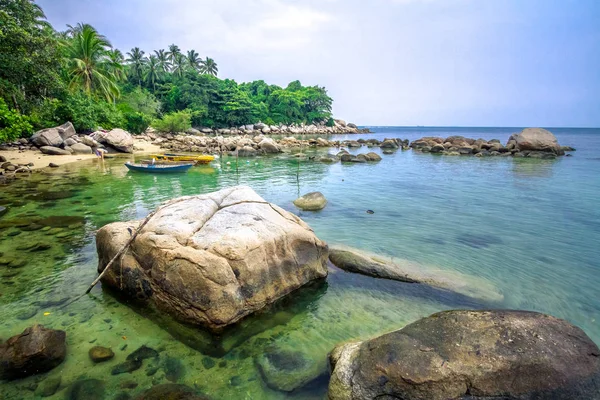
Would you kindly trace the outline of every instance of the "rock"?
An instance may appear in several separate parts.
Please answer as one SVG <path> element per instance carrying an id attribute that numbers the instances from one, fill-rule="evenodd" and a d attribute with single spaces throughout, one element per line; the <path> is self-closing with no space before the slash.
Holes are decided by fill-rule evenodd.
<path id="1" fill-rule="evenodd" d="M 358 154 L 356 157 L 351 160 L 351 162 L 358 163 L 365 163 L 368 161 L 366 155 L 364 154 Z"/>
<path id="2" fill-rule="evenodd" d="M 20 312 L 16 315 L 17 319 L 22 320 L 27 320 L 33 317 L 37 314 L 38 310 L 36 307 L 29 307 L 24 310 Z"/>
<path id="3" fill-rule="evenodd" d="M 569 152 L 576 151 L 576 149 L 572 147 L 568 146 L 561 146 L 561 150 L 566 151 L 564 152 Z"/>
<path id="4" fill-rule="evenodd" d="M 86 135 L 84 136 L 80 136 L 81 142 L 82 143 L 90 147 L 99 147 L 102 145 L 97 141 L 95 140 L 91 137 Z"/>
<path id="5" fill-rule="evenodd" d="M 111 359 L 114 357 L 114 353 L 112 349 L 100 346 L 95 346 L 90 349 L 88 353 L 91 360 L 95 363 L 103 362 Z"/>
<path id="6" fill-rule="evenodd" d="M 318 147 L 328 147 L 330 146 L 329 142 L 325 139 L 319 137 L 319 138 L 316 139 L 316 143 Z"/>
<path id="7" fill-rule="evenodd" d="M 313 280 L 327 276 L 327 247 L 301 219 L 275 205 L 266 202 L 249 187 L 238 186 L 207 194 L 176 199 L 165 206 L 149 221 L 133 243 L 131 249 L 121 260 L 123 268 L 112 268 L 103 278 L 103 283 L 121 290 L 128 295 L 152 302 L 160 309 L 183 321 L 217 330 L 229 325 L 279 299 Z M 95 238 L 99 258 L 98 272 L 102 271 L 108 262 L 130 238 L 129 230 L 138 226 L 138 221 L 108 224 L 99 230 Z"/>
<path id="8" fill-rule="evenodd" d="M 59 132 L 58 128 L 56 127 L 54 128 L 49 128 L 41 130 L 32 135 L 30 139 L 32 143 L 38 147 L 47 146 L 60 147 L 63 143 L 63 139 Z"/>
<path id="9" fill-rule="evenodd" d="M 71 152 L 70 152 L 66 150 L 55 147 L 49 146 L 42 146 L 41 148 L 40 146 L 40 151 L 45 154 L 52 155 L 71 155 Z"/>
<path id="10" fill-rule="evenodd" d="M 263 138 L 258 145 L 260 149 L 264 151 L 266 153 L 277 153 L 281 152 L 281 150 L 279 146 L 273 139 L 269 138 Z"/>
<path id="11" fill-rule="evenodd" d="M 150 358 L 157 358 L 160 354 L 155 350 L 147 346 L 143 345 L 142 346 L 130 354 L 128 355 L 126 359 L 129 360 L 135 359 L 142 360 Z"/>
<path id="12" fill-rule="evenodd" d="M 180 380 L 185 374 L 185 368 L 182 362 L 177 358 L 167 356 L 164 361 L 163 365 L 163 369 L 165 373 L 165 377 L 172 382 L 176 382 Z"/>
<path id="13" fill-rule="evenodd" d="M 85 379 L 74 382 L 67 391 L 66 395 L 66 399 L 71 400 L 104 400 L 105 387 L 105 383 L 103 381 L 96 379 Z"/>
<path id="14" fill-rule="evenodd" d="M 398 143 L 393 139 L 386 139 L 381 143 L 380 147 L 386 149 L 398 149 L 399 147 Z"/>
<path id="15" fill-rule="evenodd" d="M 253 148 L 249 146 L 243 146 L 243 147 L 236 150 L 239 157 L 252 157 L 256 156 L 257 151 Z"/>
<path id="16" fill-rule="evenodd" d="M 64 141 L 70 138 L 76 134 L 75 128 L 71 122 L 66 122 L 66 123 L 55 128 L 56 129 L 57 129 L 59 134 L 63 140 Z"/>
<path id="17" fill-rule="evenodd" d="M 7 160 L 5 156 L 1 155 L 0 156 L 0 163 L 6 162 Z"/>
<path id="18" fill-rule="evenodd" d="M 49 163 L 48 167 L 49 166 L 51 168 L 57 168 L 60 166 L 57 164 L 53 163 Z"/>
<path id="19" fill-rule="evenodd" d="M 353 123 L 347 123 L 347 125 L 346 126 L 350 128 L 358 129 L 357 125 L 356 125 Z"/>
<path id="20" fill-rule="evenodd" d="M 339 160 L 335 155 L 327 154 L 319 159 L 320 162 L 327 163 L 329 164 L 338 162 Z"/>
<path id="21" fill-rule="evenodd" d="M 517 134 L 513 134 L 509 139 L 506 147 L 512 141 L 516 142 L 516 147 L 521 151 L 527 151 L 525 150 L 536 151 L 551 152 L 561 156 L 564 153 L 561 148 L 555 136 L 550 132 L 541 128 L 527 128 Z"/>
<path id="22" fill-rule="evenodd" d="M 164 384 L 156 385 L 142 393 L 140 396 L 136 397 L 136 400 L 209 400 L 209 398 L 198 393 L 193 389 L 185 385 L 169 383 L 171 384 Z"/>
<path id="23" fill-rule="evenodd" d="M 71 146 L 79 142 L 75 141 L 73 138 L 69 138 L 64 141 L 65 146 Z"/>
<path id="24" fill-rule="evenodd" d="M 69 146 L 73 150 L 73 154 L 92 154 L 92 148 L 89 146 L 82 143 L 78 143 Z"/>
<path id="25" fill-rule="evenodd" d="M 554 153 L 542 151 L 532 151 L 525 155 L 529 158 L 546 159 L 554 159 L 558 156 Z"/>
<path id="26" fill-rule="evenodd" d="M 4 207 L 5 206 L 0 206 L 0 217 L 6 214 L 7 212 L 8 214 L 8 208 Z"/>
<path id="27" fill-rule="evenodd" d="M 340 158 L 342 162 L 352 162 L 356 157 L 355 155 L 347 154 L 349 153 L 345 153 L 341 155 Z"/>
<path id="28" fill-rule="evenodd" d="M 382 160 L 381 155 L 380 157 L 377 153 L 371 152 L 370 152 L 365 155 L 367 161 L 373 162 L 377 162 Z"/>
<path id="29" fill-rule="evenodd" d="M 117 150 L 121 152 L 129 153 L 133 153 L 133 146 L 134 142 L 132 137 L 130 133 L 121 129 L 114 129 L 108 132 L 98 131 L 93 133 L 90 137 L 100 143 L 108 145 Z"/>
<path id="30" fill-rule="evenodd" d="M 600 351 L 582 330 L 563 320 L 535 312 L 498 310 L 494 311 L 471 311 L 457 310 L 438 313 L 411 324 L 402 329 L 365 342 L 345 344 L 335 348 L 329 356 L 333 371 L 329 386 L 328 399 L 335 400 L 389 398 L 410 400 L 483 399 L 497 398 L 526 400 L 543 399 L 600 399 Z"/>
<path id="31" fill-rule="evenodd" d="M 322 209 L 326 206 L 327 202 L 326 198 L 322 193 L 318 192 L 312 192 L 307 194 L 306 194 L 297 199 L 293 202 L 297 207 L 305 211 L 317 211 Z"/>
<path id="32" fill-rule="evenodd" d="M 122 363 L 115 365 L 111 370 L 111 375 L 118 375 L 124 373 L 130 373 L 139 369 L 140 369 L 143 363 L 141 359 L 129 359 Z"/>
<path id="33" fill-rule="evenodd" d="M 60 386 L 61 382 L 61 376 L 60 376 L 45 379 L 37 388 L 35 392 L 36 396 L 43 397 L 48 397 L 54 395 L 57 391 Z"/>
<path id="34" fill-rule="evenodd" d="M 495 302 L 502 301 L 504 297 L 500 291 L 488 281 L 484 279 L 461 274 L 457 272 L 443 271 L 437 268 L 394 257 L 388 257 L 379 254 L 375 255 L 364 251 L 347 247 L 337 246 L 329 248 L 329 259 L 336 267 L 348 271 L 378 278 L 388 279 L 410 283 L 420 283 L 480 300 Z"/>
<path id="35" fill-rule="evenodd" d="M 445 149 L 445 147 L 441 144 L 436 144 L 432 146 L 430 152 L 433 153 L 440 153 L 444 151 Z"/>
<path id="36" fill-rule="evenodd" d="M 48 329 L 39 324 L 26 329 L 20 334 L 12 337 L 0 345 L 0 379 L 13 380 L 48 371 L 56 367 L 64 360 L 66 353 L 66 346 L 65 341 L 66 335 L 64 331 Z"/>
<path id="37" fill-rule="evenodd" d="M 303 386 L 322 375 L 327 374 L 327 367 L 325 363 L 315 362 L 306 358 L 301 352 L 276 349 L 268 349 L 255 358 L 255 362 L 265 383 L 272 389 L 281 391 L 290 392 Z"/>

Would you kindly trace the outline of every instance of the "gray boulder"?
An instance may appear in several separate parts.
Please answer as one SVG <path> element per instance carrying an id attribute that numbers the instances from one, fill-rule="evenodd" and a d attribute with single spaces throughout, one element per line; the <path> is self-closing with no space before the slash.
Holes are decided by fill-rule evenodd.
<path id="1" fill-rule="evenodd" d="M 333 370 L 329 386 L 328 399 L 333 400 L 385 399 L 428 400 L 504 399 L 508 400 L 571 399 L 600 400 L 600 350 L 582 330 L 563 320 L 535 312 L 499 310 L 489 311 L 469 311 L 457 310 L 438 313 L 411 324 L 402 329 L 371 340 L 339 345 L 329 354 Z"/>
<path id="2" fill-rule="evenodd" d="M 253 157 L 257 155 L 257 151 L 253 148 L 249 146 L 245 146 L 241 147 L 236 150 L 238 156 L 241 157 Z"/>
<path id="3" fill-rule="evenodd" d="M 40 147 L 45 146 L 49 146 L 58 147 L 63 144 L 63 140 L 59 133 L 58 128 L 48 128 L 39 131 L 32 135 L 30 141 L 36 146 Z"/>
<path id="4" fill-rule="evenodd" d="M 327 275 L 327 245 L 318 239 L 308 225 L 294 215 L 264 200 L 249 187 L 238 186 L 207 194 L 176 199 L 166 204 L 145 226 L 133 242 L 131 248 L 118 262 L 123 268 L 111 268 L 103 277 L 102 282 L 130 297 L 144 299 L 179 320 L 217 331 L 274 302 L 306 284 Z M 139 227 L 139 221 L 111 223 L 100 229 L 96 236 L 96 246 L 99 257 L 98 272 L 103 271 L 106 265 L 131 237 L 130 230 Z"/>
<path id="5" fill-rule="evenodd" d="M 73 154 L 92 154 L 92 148 L 89 146 L 85 144 L 81 143 L 77 143 L 70 146 L 70 147 L 73 152 Z"/>
<path id="6" fill-rule="evenodd" d="M 57 130 L 63 141 L 69 138 L 77 134 L 76 133 L 75 128 L 71 122 L 66 122 L 66 123 L 60 126 L 56 127 Z"/>
<path id="7" fill-rule="evenodd" d="M 555 136 L 550 132 L 541 128 L 527 128 L 517 134 L 513 134 L 509 139 L 507 145 L 510 149 L 509 144 L 514 141 L 516 148 L 520 151 L 538 151 L 551 152 L 561 156 L 564 153 Z"/>
<path id="8" fill-rule="evenodd" d="M 380 156 L 376 153 L 372 152 L 368 152 L 370 153 L 365 154 L 367 161 L 373 162 L 377 162 L 382 160 L 381 156 Z"/>
<path id="9" fill-rule="evenodd" d="M 294 201 L 294 205 L 299 208 L 306 211 L 317 211 L 322 209 L 326 206 L 327 202 L 326 198 L 322 193 L 318 192 L 312 192 L 302 196 Z"/>
<path id="10" fill-rule="evenodd" d="M 327 374 L 327 366 L 326 362 L 317 362 L 313 360 L 309 360 L 303 353 L 296 351 L 273 348 L 268 348 L 255 358 L 255 362 L 261 375 L 267 386 L 275 390 L 287 392 L 291 392 L 309 383 L 320 376 Z"/>
<path id="11" fill-rule="evenodd" d="M 40 151 L 45 154 L 52 155 L 70 155 L 73 154 L 69 151 L 65 149 L 61 149 L 57 147 L 49 146 L 42 146 L 41 148 L 40 146 Z"/>
<path id="12" fill-rule="evenodd" d="M 40 325 L 35 325 L 24 330 L 21 334 L 11 337 L 4 343 L 0 344 L 0 379 L 13 380 L 49 371 L 59 365 L 64 360 L 66 353 L 65 331 L 48 329 Z"/>
<path id="13" fill-rule="evenodd" d="M 97 131 L 90 135 L 90 138 L 98 142 L 109 146 L 120 152 L 133 153 L 133 143 L 134 145 L 133 137 L 128 132 L 121 129 L 114 129 L 108 132 L 101 131 Z M 83 144 L 85 144 L 89 146 L 88 142 Z"/>
<path id="14" fill-rule="evenodd" d="M 269 138 L 265 138 L 260 141 L 258 145 L 260 149 L 264 151 L 266 153 L 277 153 L 281 152 L 281 148 L 280 147 L 273 139 Z"/>

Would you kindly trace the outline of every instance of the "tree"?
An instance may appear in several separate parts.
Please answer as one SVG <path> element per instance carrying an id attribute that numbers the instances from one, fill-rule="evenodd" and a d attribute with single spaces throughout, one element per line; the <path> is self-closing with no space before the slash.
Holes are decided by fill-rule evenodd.
<path id="1" fill-rule="evenodd" d="M 159 62 L 157 56 L 151 55 L 146 65 L 146 74 L 145 78 L 147 83 L 152 85 L 155 92 L 156 90 L 156 80 L 158 80 L 160 71 Z"/>
<path id="2" fill-rule="evenodd" d="M 31 0 L 0 0 L 0 96 L 12 107 L 24 113 L 28 113 L 37 104 L 41 103 L 44 97 L 54 95 L 63 90 L 63 86 L 58 67 L 60 63 L 59 39 L 45 19 L 42 9 Z"/>
<path id="3" fill-rule="evenodd" d="M 173 65 L 177 55 L 181 54 L 180 48 L 176 45 L 175 44 L 171 44 L 169 47 L 169 51 L 167 53 L 169 60 Z"/>
<path id="4" fill-rule="evenodd" d="M 189 67 L 192 71 L 197 71 L 199 70 L 201 65 L 201 61 L 199 58 L 199 54 L 194 50 L 189 50 L 187 54 L 187 63 Z"/>
<path id="5" fill-rule="evenodd" d="M 146 58 L 144 56 L 145 52 L 141 50 L 137 47 L 136 47 L 126 54 L 130 57 L 126 60 L 130 66 L 132 76 L 138 80 L 138 85 L 141 86 L 143 76 L 143 72 L 144 66 L 146 62 Z"/>
<path id="6" fill-rule="evenodd" d="M 117 81 L 125 81 L 126 77 L 124 65 L 124 58 L 122 53 L 119 49 L 115 49 L 107 52 L 107 67 L 109 71 L 113 74 Z"/>
<path id="7" fill-rule="evenodd" d="M 166 73 L 169 72 L 171 65 L 170 65 L 168 53 L 163 49 L 161 49 L 157 51 L 155 50 L 154 52 L 157 58 L 159 65 L 159 69 L 162 73 Z"/>
<path id="8" fill-rule="evenodd" d="M 178 54 L 177 53 L 173 62 L 172 71 L 174 75 L 180 78 L 183 77 L 184 73 L 186 69 L 186 57 L 182 54 Z"/>
<path id="9" fill-rule="evenodd" d="M 207 59 L 201 61 L 200 73 L 207 74 L 217 76 L 218 70 L 216 62 L 211 58 L 205 58 Z"/>
<path id="10" fill-rule="evenodd" d="M 74 90 L 81 89 L 88 95 L 97 94 L 110 101 L 115 99 L 119 94 L 119 89 L 116 83 L 116 78 L 111 71 L 108 54 L 112 47 L 110 43 L 104 36 L 99 34 L 91 25 L 83 24 L 80 30 L 76 31 L 71 39 L 67 41 L 65 48 L 65 55 L 68 72 L 70 78 L 69 87 Z"/>

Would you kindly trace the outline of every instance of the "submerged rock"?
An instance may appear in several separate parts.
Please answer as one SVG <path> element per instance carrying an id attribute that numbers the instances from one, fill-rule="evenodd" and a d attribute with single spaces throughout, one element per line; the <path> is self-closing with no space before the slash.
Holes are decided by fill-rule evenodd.
<path id="1" fill-rule="evenodd" d="M 294 215 L 264 200 L 248 187 L 230 188 L 204 195 L 185 197 L 172 201 L 162 208 L 148 223 L 132 244 L 131 251 L 121 258 L 122 268 L 112 268 L 103 278 L 104 283 L 121 290 L 128 295 L 150 301 L 160 309 L 183 321 L 217 330 L 235 322 L 314 280 L 325 277 L 327 273 L 327 245 L 316 237 L 310 227 Z M 139 222 L 110 224 L 100 229 L 96 237 L 100 272 L 129 239 L 131 230 L 138 226 Z"/>
<path id="2" fill-rule="evenodd" d="M 142 360 L 152 358 L 157 358 L 160 354 L 155 350 L 145 345 L 142 345 L 142 346 L 130 354 L 128 355 L 126 359 L 129 360 L 135 359 Z"/>
<path id="3" fill-rule="evenodd" d="M 69 388 L 66 394 L 66 400 L 104 400 L 105 387 L 105 383 L 103 381 L 96 379 L 85 379 L 74 382 Z"/>
<path id="4" fill-rule="evenodd" d="M 198 393 L 193 389 L 184 385 L 170 383 L 172 384 L 166 384 L 156 385 L 142 393 L 140 396 L 136 397 L 136 400 L 209 400 L 209 398 Z"/>
<path id="5" fill-rule="evenodd" d="M 486 301 L 498 302 L 503 300 L 504 296 L 497 288 L 488 281 L 484 279 L 463 274 L 453 271 L 442 270 L 407 260 L 371 254 L 365 251 L 342 246 L 336 246 L 329 249 L 329 258 L 332 263 L 339 268 L 351 272 L 358 273 L 379 278 L 390 279 L 403 282 L 424 284 L 434 287 L 455 292 L 462 295 Z"/>
<path id="6" fill-rule="evenodd" d="M 37 388 L 35 392 L 36 396 L 43 397 L 48 397 L 54 395 L 57 391 L 60 386 L 61 382 L 61 376 L 60 376 L 45 379 Z"/>
<path id="7" fill-rule="evenodd" d="M 292 202 L 299 208 L 306 211 L 317 211 L 322 209 L 326 206 L 327 202 L 326 198 L 322 193 L 318 192 L 313 192 L 305 194 Z"/>
<path id="8" fill-rule="evenodd" d="M 6 207 L 0 206 L 0 217 L 4 215 L 8 212 L 8 209 Z"/>
<path id="9" fill-rule="evenodd" d="M 56 367 L 64 360 L 66 353 L 66 345 L 65 341 L 66 335 L 65 331 L 48 329 L 40 325 L 35 325 L 24 330 L 21 334 L 11 337 L 4 343 L 0 344 L 0 379 L 13 380 L 48 371 Z"/>
<path id="10" fill-rule="evenodd" d="M 290 392 L 303 386 L 322 375 L 327 373 L 327 368 L 325 363 L 321 363 L 315 362 L 306 358 L 303 353 L 295 351 L 279 350 L 280 349 L 268 350 L 260 355 L 256 358 L 256 363 L 263 379 L 270 388 L 281 391 Z"/>
<path id="11" fill-rule="evenodd" d="M 185 374 L 185 368 L 182 362 L 178 359 L 173 357 L 167 356 L 163 363 L 163 369 L 165 373 L 165 377 L 172 382 L 176 382 L 180 380 Z"/>
<path id="12" fill-rule="evenodd" d="M 329 354 L 333 370 L 329 386 L 328 398 L 332 400 L 350 400 L 383 398 L 413 400 L 489 399 L 494 398 L 527 400 L 542 399 L 600 399 L 600 350 L 582 330 L 565 321 L 544 314 L 522 311 L 465 311 L 459 310 L 438 313 L 409 325 L 400 330 L 363 342 L 339 345 Z"/>
<path id="13" fill-rule="evenodd" d="M 89 356 L 94 363 L 97 363 L 107 361 L 114 357 L 114 353 L 112 349 L 100 346 L 94 346 L 88 352 Z"/>
<path id="14" fill-rule="evenodd" d="M 141 368 L 143 363 L 141 359 L 129 359 L 122 363 L 118 364 L 111 369 L 111 375 L 118 375 L 124 373 L 130 373 L 137 370 Z"/>

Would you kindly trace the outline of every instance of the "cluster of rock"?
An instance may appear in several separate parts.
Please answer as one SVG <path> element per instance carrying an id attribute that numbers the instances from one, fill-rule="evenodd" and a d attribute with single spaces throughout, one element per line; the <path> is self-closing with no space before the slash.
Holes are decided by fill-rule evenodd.
<path id="1" fill-rule="evenodd" d="M 497 139 L 490 140 L 466 138 L 462 136 L 451 136 L 446 138 L 436 137 L 424 137 L 410 143 L 410 147 L 416 151 L 449 155 L 453 156 L 470 155 L 478 157 L 495 156 L 507 156 L 552 159 L 565 154 L 566 151 L 575 151 L 571 147 L 559 145 L 555 136 L 547 130 L 539 128 L 526 128 L 520 133 L 511 135 L 505 146 Z"/>
<path id="2" fill-rule="evenodd" d="M 327 135 L 332 134 L 347 134 L 370 133 L 370 130 L 366 128 L 358 128 L 354 123 L 347 123 L 343 120 L 335 118 L 333 126 L 326 126 L 324 122 L 316 124 L 269 125 L 262 123 L 244 125 L 239 127 L 223 128 L 191 128 L 186 132 L 195 135 L 202 134 L 221 135 L 265 134 L 284 135 L 288 134 L 297 135 L 308 134 L 312 135 L 323 134 Z"/>
<path id="3" fill-rule="evenodd" d="M 28 139 L 22 138 L 15 141 L 1 145 L 0 150 L 6 150 L 17 149 L 21 151 L 39 149 L 42 153 L 52 155 L 91 154 L 97 149 L 103 149 L 109 152 L 119 152 L 132 153 L 134 141 L 132 136 L 127 132 L 121 129 L 114 129 L 110 131 L 97 131 L 89 135 L 81 134 L 77 134 L 74 127 L 70 121 L 57 127 L 44 129 L 37 132 Z"/>

